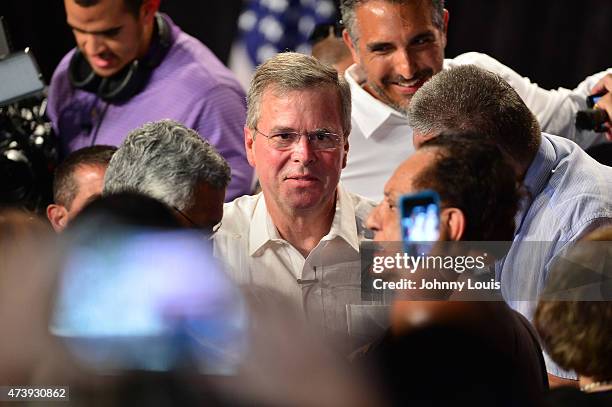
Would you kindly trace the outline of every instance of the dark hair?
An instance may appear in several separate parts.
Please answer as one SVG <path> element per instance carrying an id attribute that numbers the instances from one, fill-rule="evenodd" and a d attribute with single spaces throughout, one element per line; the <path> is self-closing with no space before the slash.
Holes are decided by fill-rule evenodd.
<path id="1" fill-rule="evenodd" d="M 315 25 L 313 30 L 308 39 L 309 43 L 313 46 L 322 41 L 328 38 L 337 38 L 341 39 L 342 35 L 343 25 L 339 21 L 334 23 L 323 23 Z"/>
<path id="2" fill-rule="evenodd" d="M 366 3 L 371 0 L 342 0 L 340 4 L 340 8 L 342 16 L 342 23 L 349 33 L 353 41 L 357 42 L 358 38 L 355 21 L 355 9 L 360 5 Z M 432 22 L 439 30 L 444 30 L 444 0 L 425 0 L 430 2 L 432 13 Z M 405 4 L 423 1 L 423 0 L 383 0 L 389 3 L 396 4 Z"/>
<path id="3" fill-rule="evenodd" d="M 78 186 L 73 176 L 74 172 L 78 167 L 87 165 L 94 166 L 101 166 L 106 167 L 109 163 L 113 154 L 117 149 L 116 147 L 103 145 L 97 145 L 80 149 L 73 152 L 56 168 L 53 183 L 53 194 L 54 202 L 65 207 L 69 210 L 75 197 L 78 192 Z"/>
<path id="4" fill-rule="evenodd" d="M 125 8 L 128 12 L 136 17 L 139 15 L 140 9 L 142 5 L 144 0 L 123 0 Z M 89 7 L 97 4 L 102 0 L 74 0 L 74 2 L 80 6 L 85 7 Z"/>
<path id="5" fill-rule="evenodd" d="M 495 143 L 513 160 L 523 165 L 531 163 L 539 147 L 541 140 L 540 126 L 536 118 L 517 93 L 501 76 L 473 65 L 465 65 L 444 70 L 437 74 L 424 84 L 412 98 L 407 114 L 410 123 L 417 135 L 435 135 L 445 132 L 472 132 L 487 136 L 486 140 Z"/>
<path id="6" fill-rule="evenodd" d="M 101 226 L 113 223 L 118 226 L 171 229 L 180 229 L 181 225 L 172 209 L 157 199 L 141 194 L 133 192 L 120 192 L 120 193 L 103 196 L 93 201 L 86 206 L 69 225 L 70 230 L 81 229 L 88 226 L 93 222 Z"/>
<path id="7" fill-rule="evenodd" d="M 380 352 L 380 373 L 384 394 L 391 399 L 391 405 L 441 406 L 446 405 L 497 406 L 506 406 L 529 405 L 524 394 L 525 388 L 515 376 L 516 366 L 508 353 L 501 350 L 483 335 L 479 335 L 463 327 L 445 325 L 441 323 L 420 328 L 407 334 L 389 338 L 384 348 Z M 448 373 L 439 377 L 441 366 Z M 492 376 L 482 372 L 496 372 Z M 452 346 L 447 342 L 452 337 Z"/>
<path id="8" fill-rule="evenodd" d="M 484 141 L 485 137 L 477 134 L 465 133 L 461 134 L 442 134 L 425 142 L 422 147 L 436 149 L 438 160 L 418 174 L 413 183 L 415 188 L 435 190 L 440 196 L 442 205 L 461 209 L 467 220 L 463 240 L 472 241 L 507 241 L 513 238 L 515 226 L 514 217 L 518 209 L 520 194 L 515 172 L 500 150 L 495 144 Z"/>

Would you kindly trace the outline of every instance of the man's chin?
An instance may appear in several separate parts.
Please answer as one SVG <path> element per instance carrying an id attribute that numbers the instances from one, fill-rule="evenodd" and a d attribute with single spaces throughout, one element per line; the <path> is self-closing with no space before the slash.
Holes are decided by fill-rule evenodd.
<path id="1" fill-rule="evenodd" d="M 308 191 L 304 190 L 302 191 L 295 191 L 285 197 L 285 204 L 293 211 L 307 211 L 320 209 L 330 204 L 328 197 L 323 196 L 324 194 L 320 190 L 314 191 L 315 190 Z"/>
<path id="2" fill-rule="evenodd" d="M 406 97 L 402 98 L 401 102 L 390 98 L 385 102 L 386 101 L 382 101 L 392 108 L 402 115 L 406 115 L 409 107 L 410 102 L 412 98 L 412 95 L 408 96 L 410 97 Z"/>
<path id="3" fill-rule="evenodd" d="M 101 67 L 96 65 L 90 61 L 88 61 L 92 69 L 96 74 L 97 75 L 104 78 L 113 76 L 123 69 L 124 66 L 120 66 L 114 65 L 106 67 Z"/>
<path id="4" fill-rule="evenodd" d="M 408 108 L 413 95 L 414 94 L 391 95 L 386 91 L 378 86 L 370 86 L 374 89 L 378 96 L 377 98 L 387 105 L 403 115 L 407 113 Z"/>
<path id="5" fill-rule="evenodd" d="M 99 77 L 106 78 L 111 77 L 118 73 L 121 70 L 119 69 L 114 69 L 110 70 L 98 71 L 94 70 Z"/>

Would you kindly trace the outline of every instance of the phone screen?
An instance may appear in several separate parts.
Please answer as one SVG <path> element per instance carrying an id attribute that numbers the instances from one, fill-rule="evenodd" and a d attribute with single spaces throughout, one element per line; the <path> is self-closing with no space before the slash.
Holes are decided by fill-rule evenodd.
<path id="1" fill-rule="evenodd" d="M 247 318 L 239 289 L 232 283 L 214 259 L 201 235 L 185 231 L 167 232 L 122 229 L 115 231 L 100 233 L 96 239 L 76 239 L 70 247 L 62 275 L 50 330 L 56 337 L 61 338 L 78 360 L 93 368 L 106 369 L 140 369 L 156 371 L 169 370 L 187 360 L 195 362 L 203 373 L 220 375 L 233 374 L 243 352 Z"/>
<path id="2" fill-rule="evenodd" d="M 41 78 L 37 65 L 30 52 L 22 52 L 13 54 L 0 61 L 0 82 L 3 86 L 0 86 L 0 106 L 11 103 L 23 97 L 34 95 L 42 91 L 45 86 Z"/>
<path id="3" fill-rule="evenodd" d="M 400 223 L 403 243 L 406 248 L 412 243 L 417 242 L 431 242 L 436 241 L 439 237 L 439 196 L 433 191 L 426 191 L 415 194 L 404 195 L 400 198 L 401 218 Z"/>

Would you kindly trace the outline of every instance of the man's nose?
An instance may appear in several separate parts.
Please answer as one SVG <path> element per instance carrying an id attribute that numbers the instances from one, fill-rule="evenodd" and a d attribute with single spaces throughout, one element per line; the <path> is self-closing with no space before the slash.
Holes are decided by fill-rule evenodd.
<path id="1" fill-rule="evenodd" d="M 308 135 L 303 134 L 296 143 L 293 147 L 292 154 L 294 161 L 300 162 L 304 165 L 310 164 L 316 160 L 316 155 L 314 150 L 308 139 Z"/>
<path id="2" fill-rule="evenodd" d="M 81 48 L 85 53 L 87 55 L 95 55 L 100 53 L 104 50 L 105 46 L 104 42 L 100 35 L 94 34 L 90 34 L 82 34 L 81 44 Z"/>
<path id="3" fill-rule="evenodd" d="M 381 203 L 375 207 L 370 213 L 365 223 L 365 227 L 375 232 L 376 233 L 380 232 L 380 215 L 379 217 L 380 209 L 383 203 Z"/>
<path id="4" fill-rule="evenodd" d="M 402 76 L 406 79 L 412 79 L 417 72 L 418 72 L 418 68 L 416 63 L 416 59 L 410 50 L 399 50 L 396 54 L 394 63 L 395 67 L 396 73 Z"/>

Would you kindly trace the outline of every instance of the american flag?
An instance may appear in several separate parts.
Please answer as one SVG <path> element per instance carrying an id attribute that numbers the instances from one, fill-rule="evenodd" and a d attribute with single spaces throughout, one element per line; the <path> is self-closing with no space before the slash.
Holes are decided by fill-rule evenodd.
<path id="1" fill-rule="evenodd" d="M 250 0 L 246 4 L 238 22 L 241 38 L 249 58 L 253 65 L 258 65 L 280 52 L 291 50 L 310 55 L 310 46 L 307 40 L 317 23 L 331 23 L 336 20 L 338 12 L 336 4 L 333 0 Z"/>

